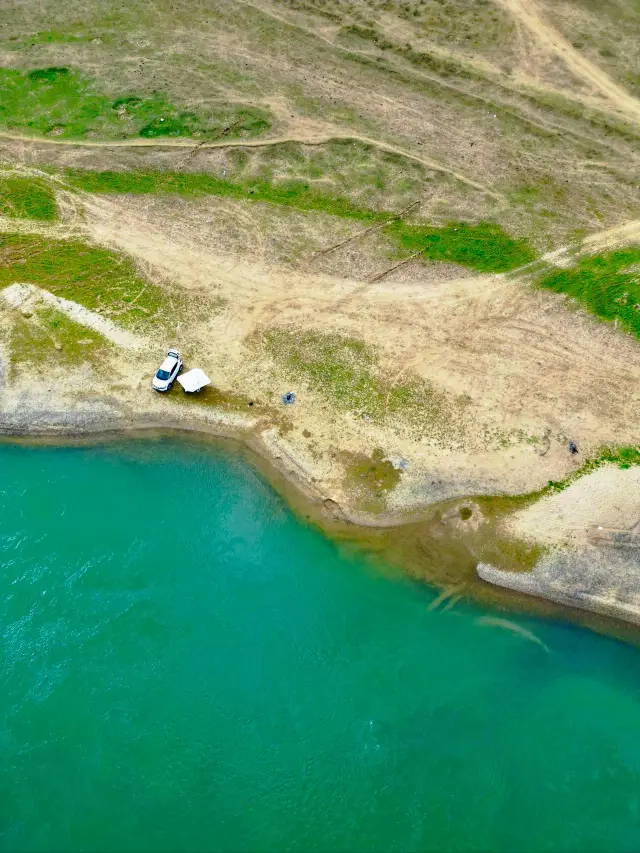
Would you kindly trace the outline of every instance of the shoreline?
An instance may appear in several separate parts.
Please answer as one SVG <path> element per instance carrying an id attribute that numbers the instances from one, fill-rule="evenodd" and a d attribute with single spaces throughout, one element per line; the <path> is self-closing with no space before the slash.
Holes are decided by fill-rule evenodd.
<path id="1" fill-rule="evenodd" d="M 496 524 L 490 525 L 488 531 L 460 530 L 458 506 L 469 503 L 487 514 L 493 501 L 499 501 L 498 520 L 510 514 L 519 496 L 471 496 L 440 501 L 406 513 L 363 514 L 340 505 L 302 475 L 295 461 L 274 454 L 255 424 L 232 425 L 221 420 L 217 422 L 176 418 L 162 419 L 151 413 L 130 417 L 112 414 L 86 423 L 17 426 L 0 420 L 0 443 L 29 446 L 83 446 L 128 441 L 173 439 L 201 444 L 218 445 L 238 455 L 266 479 L 297 517 L 319 529 L 340 546 L 355 547 L 377 563 L 396 569 L 419 583 L 426 583 L 441 591 L 433 605 L 445 611 L 464 601 L 519 615 L 566 621 L 627 642 L 639 643 L 638 622 L 612 610 L 608 612 L 562 595 L 554 595 L 539 585 L 534 589 L 510 580 L 527 575 L 483 566 L 477 555 L 478 544 L 496 534 Z"/>
<path id="2" fill-rule="evenodd" d="M 163 283 L 184 281 L 185 308 L 172 325 L 158 325 L 145 337 L 139 324 L 134 349 L 122 346 L 124 338 L 99 313 L 72 299 L 55 303 L 76 326 L 69 340 L 49 325 L 34 273 L 17 266 L 11 278 L 35 277 L 36 283 L 16 281 L 4 293 L 0 332 L 0 430 L 10 441 L 97 442 L 175 433 L 197 440 L 233 439 L 296 512 L 337 539 L 356 543 L 444 591 L 443 610 L 465 597 L 512 610 L 573 618 L 541 592 L 535 597 L 509 589 L 508 578 L 487 583 L 476 573 L 479 562 L 504 571 L 532 571 L 538 565 L 548 525 L 546 519 L 526 535 L 510 530 L 510 517 L 544 494 L 548 483 L 566 485 L 611 442 L 635 451 L 640 401 L 630 380 L 637 356 L 628 338 L 581 313 L 559 311 L 559 298 L 531 289 L 526 281 L 502 276 L 414 271 L 406 281 L 362 282 L 370 275 L 357 258 L 353 269 L 314 269 L 295 274 L 278 253 L 251 258 L 216 238 L 224 235 L 210 226 L 217 202 L 187 208 L 180 202 L 155 199 L 151 205 L 125 195 L 116 200 L 85 194 L 75 196 L 56 235 L 75 234 L 88 242 L 128 256 Z M 153 394 L 146 379 L 157 367 L 158 354 L 177 339 L 187 360 L 206 365 L 214 393 L 196 399 Z M 346 236 L 333 228 L 314 220 L 314 245 Z M 30 349 L 32 337 L 47 344 L 39 362 Z M 308 369 L 330 378 L 326 387 L 309 380 Z M 296 406 L 283 407 L 281 393 L 296 391 Z M 212 300 L 197 319 L 191 312 L 204 296 Z M 346 387 L 349 377 L 367 392 L 353 395 Z M 109 332 L 107 345 L 95 340 L 95 329 Z M 568 453 L 568 440 L 578 443 L 580 456 Z M 269 230 L 277 224 L 268 217 L 260 227 Z M 600 382 L 604 370 L 616 381 Z M 312 237 L 298 222 L 300 236 Z M 129 295 L 135 301 L 147 286 Z M 601 507 L 591 500 L 595 517 Z"/>
<path id="3" fill-rule="evenodd" d="M 545 585 L 535 576 L 497 570 L 490 566 L 479 563 L 477 569 L 479 576 L 484 580 L 532 597 L 541 597 L 559 604 L 607 617 L 624 621 L 640 628 L 640 614 L 633 606 L 610 602 L 599 597 L 584 593 L 581 598 L 569 595 L 561 589 L 554 589 Z"/>
<path id="4" fill-rule="evenodd" d="M 81 426 L 52 425 L 42 428 L 31 426 L 20 427 L 6 426 L 2 419 L 3 413 L 0 409 L 0 443 L 9 443 L 66 445 L 98 443 L 128 439 L 175 436 L 206 440 L 227 440 L 239 444 L 253 456 L 254 467 L 264 470 L 270 480 L 281 479 L 280 493 L 283 488 L 308 505 L 307 509 L 314 508 L 321 517 L 339 520 L 345 524 L 368 529 L 390 529 L 415 524 L 429 517 L 434 507 L 455 500 L 475 500 L 474 495 L 437 501 L 404 511 L 392 510 L 376 513 L 360 512 L 339 503 L 304 475 L 304 470 L 292 454 L 275 454 L 254 423 L 238 426 L 222 421 L 213 422 L 205 419 L 171 418 L 160 418 L 154 413 L 131 416 L 114 417 L 110 420 Z"/>

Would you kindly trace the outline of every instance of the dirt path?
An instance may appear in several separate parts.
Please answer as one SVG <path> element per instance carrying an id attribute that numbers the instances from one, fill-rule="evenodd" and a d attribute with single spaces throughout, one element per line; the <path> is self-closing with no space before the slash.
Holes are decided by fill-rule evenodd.
<path id="1" fill-rule="evenodd" d="M 640 220 L 631 220 L 618 226 L 597 232 L 587 237 L 580 246 L 580 251 L 584 253 L 594 253 L 608 251 L 619 247 L 635 244 L 640 244 Z M 571 267 L 575 262 L 575 246 L 565 246 L 549 252 L 542 256 L 542 260 L 559 267 Z M 527 271 L 525 266 L 522 271 Z"/>
<path id="2" fill-rule="evenodd" d="M 640 220 L 632 220 L 618 226 L 595 233 L 586 238 L 583 244 L 583 249 L 593 252 L 598 251 L 605 251 L 623 245 L 628 245 L 634 243 L 640 243 Z"/>
<path id="3" fill-rule="evenodd" d="M 202 142 L 182 139 L 164 140 L 138 139 L 105 141 L 101 140 L 75 140 L 39 138 L 0 132 L 0 138 L 30 144 L 63 145 L 78 147 L 94 147 L 101 148 L 126 147 L 197 148 L 253 148 L 268 147 L 293 142 L 311 146 L 321 146 L 334 142 L 345 141 L 362 142 L 383 151 L 401 156 L 418 163 L 434 171 L 449 175 L 464 184 L 502 201 L 504 197 L 486 186 L 455 170 L 449 168 L 431 159 L 419 156 L 405 149 L 374 138 L 355 133 L 345 134 L 329 131 L 325 134 L 307 134 L 303 132 L 291 135 L 261 139 L 233 140 Z"/>
<path id="4" fill-rule="evenodd" d="M 608 75 L 580 53 L 556 30 L 543 19 L 534 0 L 499 0 L 503 7 L 534 34 L 544 45 L 563 60 L 569 69 L 577 76 L 601 92 L 611 104 L 618 108 L 628 119 L 640 124 L 640 102 L 611 79 Z"/>

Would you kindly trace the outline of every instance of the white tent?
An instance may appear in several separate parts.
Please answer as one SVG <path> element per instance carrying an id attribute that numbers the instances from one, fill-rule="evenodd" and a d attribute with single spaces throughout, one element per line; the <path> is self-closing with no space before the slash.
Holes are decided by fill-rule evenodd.
<path id="1" fill-rule="evenodd" d="M 199 391 L 205 386 L 210 384 L 211 381 L 201 369 L 195 368 L 182 375 L 178 376 L 177 380 L 183 388 L 185 392 L 192 393 Z"/>

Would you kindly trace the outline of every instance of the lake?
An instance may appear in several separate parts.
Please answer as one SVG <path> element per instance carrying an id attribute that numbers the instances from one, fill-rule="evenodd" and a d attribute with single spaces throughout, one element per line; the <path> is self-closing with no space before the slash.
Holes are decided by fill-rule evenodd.
<path id="1" fill-rule="evenodd" d="M 334 541 L 293 514 L 262 476 L 232 450 L 166 438 L 77 447 L 0 446 L 0 851 L 637 851 L 640 842 L 640 651 L 570 624 L 509 615 L 515 630 L 491 619 L 504 615 L 470 603 L 429 610 L 439 592 Z"/>

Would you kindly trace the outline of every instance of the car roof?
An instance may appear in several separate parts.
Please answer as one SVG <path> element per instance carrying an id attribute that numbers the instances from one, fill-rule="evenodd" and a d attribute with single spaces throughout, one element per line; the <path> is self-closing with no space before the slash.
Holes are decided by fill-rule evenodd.
<path id="1" fill-rule="evenodd" d="M 167 356 L 164 360 L 159 369 L 169 371 L 174 367 L 177 362 L 176 358 L 172 356 Z"/>

